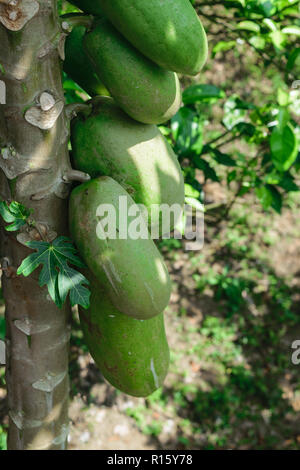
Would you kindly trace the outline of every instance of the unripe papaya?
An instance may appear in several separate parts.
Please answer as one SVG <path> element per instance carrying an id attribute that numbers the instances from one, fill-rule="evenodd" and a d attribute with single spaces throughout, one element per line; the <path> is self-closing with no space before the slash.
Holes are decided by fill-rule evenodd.
<path id="1" fill-rule="evenodd" d="M 86 27 L 79 25 L 74 27 L 72 31 L 66 39 L 65 48 L 65 52 L 64 71 L 82 88 L 91 96 L 106 94 L 109 94 L 97 75 L 88 57 L 83 48 L 83 38 L 86 32 Z"/>
<path id="2" fill-rule="evenodd" d="M 103 10 L 102 10 L 100 5 L 97 1 L 93 0 L 69 0 L 69 2 L 85 12 L 91 14 L 98 16 L 102 16 L 103 14 Z"/>
<path id="3" fill-rule="evenodd" d="M 121 184 L 130 194 L 136 203 L 145 205 L 149 213 L 149 220 L 154 230 L 161 224 L 160 218 L 155 216 L 151 221 L 151 210 L 154 204 L 160 205 L 162 204 L 183 206 L 184 200 L 184 185 L 183 176 L 176 156 L 165 138 L 156 126 L 138 123 L 126 115 L 114 102 L 112 98 L 106 97 L 98 97 L 93 100 L 93 112 L 89 117 L 79 116 L 72 123 L 72 130 L 71 134 L 73 163 L 74 167 L 89 174 L 93 177 L 104 175 L 110 176 Z M 177 220 L 174 214 L 170 229 L 172 229 Z M 166 233 L 162 225 L 160 232 Z"/>
<path id="4" fill-rule="evenodd" d="M 181 93 L 180 84 L 177 76 L 174 72 L 166 71 L 143 55 L 128 42 L 106 19 L 97 22 L 96 27 L 84 37 L 84 47 L 98 75 L 117 103 L 126 113 L 134 119 L 144 123 L 159 124 L 168 120 L 178 111 L 181 101 Z"/>
<path id="5" fill-rule="evenodd" d="M 80 308 L 79 313 L 85 341 L 92 356 L 105 378 L 116 388 L 129 395 L 143 397 L 148 396 L 162 385 L 168 370 L 169 360 L 169 350 L 164 327 L 164 317 L 162 313 L 155 317 L 147 320 L 139 320 L 123 314 L 113 305 L 106 294 L 95 280 L 89 276 L 91 292 L 90 305 L 88 311 Z"/>
<path id="6" fill-rule="evenodd" d="M 123 188 L 110 177 L 99 177 L 76 187 L 71 193 L 69 210 L 71 235 L 84 261 L 106 291 L 114 306 L 123 313 L 141 319 L 147 319 L 159 314 L 164 310 L 168 303 L 170 295 L 170 280 L 166 266 L 161 255 L 149 235 L 143 218 L 133 200 Z M 114 233 L 108 235 L 105 229 L 108 217 L 104 218 L 104 211 L 109 211 L 113 219 L 111 226 L 115 225 Z M 134 237 L 138 230 L 148 238 Z M 133 234 L 134 221 L 139 222 L 139 226 Z M 129 217 L 129 210 L 134 215 Z"/>
<path id="7" fill-rule="evenodd" d="M 188 0 L 95 0 L 95 4 L 100 5 L 107 17 L 120 32 L 138 49 L 147 57 L 162 67 L 176 72 L 193 75 L 199 73 L 207 58 L 207 41 L 205 32 L 196 12 Z"/>

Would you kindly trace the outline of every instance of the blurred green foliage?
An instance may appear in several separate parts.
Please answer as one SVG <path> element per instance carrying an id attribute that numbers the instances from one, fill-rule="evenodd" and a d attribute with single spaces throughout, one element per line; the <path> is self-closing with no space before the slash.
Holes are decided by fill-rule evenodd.
<path id="1" fill-rule="evenodd" d="M 204 70 L 204 74 L 197 78 L 197 83 L 187 86 L 184 81 L 183 106 L 167 125 L 161 126 L 162 131 L 173 145 L 184 171 L 187 191 L 197 191 L 193 196 L 188 195 L 190 204 L 193 200 L 204 201 L 202 186 L 207 181 L 225 183 L 234 193 L 233 200 L 253 191 L 265 210 L 272 209 L 280 213 L 287 192 L 300 190 L 296 180 L 300 167 L 299 151 L 300 83 L 297 79 L 300 69 L 300 55 L 299 38 L 300 34 L 299 1 L 277 0 L 245 0 L 218 2 L 195 0 L 192 3 L 203 21 L 208 34 L 211 55 Z M 205 81 L 205 72 L 211 68 L 214 60 L 226 62 L 228 55 L 234 53 L 236 63 L 249 55 L 249 68 L 244 70 L 245 77 L 241 77 L 240 89 L 255 87 L 240 97 L 232 83 L 217 84 Z M 84 101 L 89 97 L 68 77 L 64 74 L 65 93 L 67 102 Z M 66 2 L 59 1 L 60 13 L 79 11 Z M 259 82 L 268 79 L 268 94 L 260 93 Z M 199 182 L 199 171 L 203 177 Z M 229 61 L 226 66 L 232 67 Z"/>
<path id="2" fill-rule="evenodd" d="M 7 449 L 6 442 L 6 433 L 3 427 L 0 424 L 0 450 L 5 450 Z"/>

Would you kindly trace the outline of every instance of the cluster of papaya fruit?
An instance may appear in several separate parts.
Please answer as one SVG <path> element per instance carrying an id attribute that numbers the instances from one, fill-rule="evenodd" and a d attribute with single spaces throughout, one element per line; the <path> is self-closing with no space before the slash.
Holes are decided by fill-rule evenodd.
<path id="1" fill-rule="evenodd" d="M 92 356 L 107 380 L 118 389 L 133 396 L 147 396 L 161 386 L 168 370 L 169 350 L 165 333 L 163 313 L 169 301 L 170 293 L 170 278 L 163 259 L 151 237 L 142 238 L 120 237 L 100 237 L 96 235 L 99 225 L 98 207 L 105 204 L 114 207 L 116 216 L 116 232 L 120 233 L 120 197 L 126 198 L 127 215 L 132 207 L 142 203 L 148 212 L 148 223 L 158 228 L 159 233 L 163 232 L 161 216 L 150 209 L 155 205 L 184 205 L 184 181 L 177 157 L 156 125 L 171 119 L 181 105 L 181 92 L 177 73 L 193 75 L 200 71 L 207 57 L 207 41 L 202 25 L 189 0 L 69 0 L 85 13 L 95 16 L 91 27 L 79 24 L 73 28 L 66 42 L 65 72 L 92 96 L 90 110 L 79 115 L 72 121 L 71 136 L 73 165 L 78 170 L 88 173 L 93 179 L 74 188 L 71 194 L 69 212 L 71 235 L 87 267 L 86 277 L 90 280 L 91 299 L 89 310 L 80 309 L 80 319 L 85 339 Z"/>

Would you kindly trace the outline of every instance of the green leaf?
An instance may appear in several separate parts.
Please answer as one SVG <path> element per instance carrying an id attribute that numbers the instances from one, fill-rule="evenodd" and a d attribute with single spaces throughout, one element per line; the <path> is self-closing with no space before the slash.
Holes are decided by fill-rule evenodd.
<path id="1" fill-rule="evenodd" d="M 286 34 L 290 34 L 298 36 L 300 36 L 300 27 L 298 26 L 287 26 L 282 29 L 282 33 Z"/>
<path id="2" fill-rule="evenodd" d="M 290 98 L 289 93 L 285 90 L 281 88 L 278 88 L 277 95 L 277 100 L 279 105 L 282 106 L 286 106 L 289 104 Z"/>
<path id="3" fill-rule="evenodd" d="M 72 307 L 77 304 L 88 309 L 89 303 L 90 291 L 84 286 L 89 284 L 88 280 L 79 272 L 69 266 L 70 263 L 79 267 L 86 267 L 76 254 L 76 249 L 72 244 L 71 240 L 66 237 L 59 237 L 51 243 L 40 241 L 27 242 L 27 246 L 36 251 L 23 260 L 17 271 L 18 275 L 22 274 L 26 277 L 30 275 L 38 266 L 43 265 L 39 277 L 39 285 L 42 287 L 46 285 L 50 296 L 60 309 L 65 301 L 69 292 Z"/>
<path id="4" fill-rule="evenodd" d="M 293 70 L 294 67 L 296 62 L 300 56 L 300 47 L 296 48 L 290 53 L 290 54 L 288 58 L 287 66 L 286 67 L 287 71 L 289 71 Z M 300 59 L 299 62 L 300 64 Z"/>
<path id="5" fill-rule="evenodd" d="M 264 49 L 266 43 L 265 39 L 261 36 L 255 35 L 256 36 L 252 36 L 249 40 L 250 44 L 255 48 L 260 50 Z"/>
<path id="6" fill-rule="evenodd" d="M 229 172 L 227 176 L 227 184 L 230 185 L 230 183 L 236 179 L 237 175 L 237 174 L 236 170 L 233 170 Z"/>
<path id="7" fill-rule="evenodd" d="M 185 106 L 181 108 L 171 120 L 171 128 L 173 137 L 176 142 L 175 147 L 175 153 L 181 156 L 187 156 L 192 153 L 200 154 L 202 150 L 203 146 L 203 125 L 200 118 L 194 111 L 189 108 Z"/>
<path id="8" fill-rule="evenodd" d="M 236 41 L 220 41 L 213 47 L 212 54 L 212 58 L 214 58 L 218 52 L 227 51 L 235 47 L 236 45 Z"/>
<path id="9" fill-rule="evenodd" d="M 271 0 L 259 0 L 257 3 L 259 4 L 260 8 L 264 15 L 268 17 L 273 15 L 276 11 L 275 1 Z"/>
<path id="10" fill-rule="evenodd" d="M 63 304 L 67 296 L 68 292 L 70 292 L 70 301 L 72 306 L 76 305 L 80 305 L 85 308 L 88 308 L 89 304 L 89 296 L 86 295 L 88 291 L 84 286 L 87 282 L 86 278 L 79 272 L 75 270 L 68 266 L 65 266 L 65 268 L 60 270 L 58 277 L 58 285 L 59 295 Z"/>
<path id="11" fill-rule="evenodd" d="M 267 26 L 269 30 L 274 32 L 274 31 L 278 30 L 277 26 L 275 22 L 269 18 L 264 18 L 263 21 L 263 23 Z"/>
<path id="12" fill-rule="evenodd" d="M 9 205 L 4 201 L 0 201 L 0 214 L 5 222 L 9 223 L 11 224 L 5 227 L 6 231 L 16 231 L 20 229 L 24 225 L 25 225 L 27 220 L 31 213 L 31 210 L 29 210 L 24 206 L 16 201 L 12 201 Z"/>
<path id="13" fill-rule="evenodd" d="M 194 157 L 192 161 L 196 167 L 197 168 L 203 171 L 206 180 L 207 179 L 211 179 L 212 181 L 219 182 L 219 179 L 214 169 L 201 157 L 202 158 L 196 157 Z"/>
<path id="14" fill-rule="evenodd" d="M 281 213 L 282 205 L 282 197 L 280 193 L 276 187 L 274 186 L 269 185 L 268 188 L 269 192 L 270 191 L 272 198 L 271 206 L 276 212 Z"/>
<path id="15" fill-rule="evenodd" d="M 276 48 L 280 50 L 283 48 L 284 43 L 286 39 L 285 35 L 280 31 L 273 31 L 270 33 L 270 37 L 275 47 Z"/>
<path id="16" fill-rule="evenodd" d="M 203 212 L 204 212 L 204 207 L 202 203 L 198 200 L 192 197 L 185 197 L 185 203 L 189 205 L 198 211 Z"/>
<path id="17" fill-rule="evenodd" d="M 5 336 L 6 329 L 6 325 L 5 318 L 1 316 L 0 317 L 0 339 L 3 340 L 4 340 Z"/>
<path id="18" fill-rule="evenodd" d="M 280 107 L 279 110 L 277 117 L 278 124 L 277 125 L 277 129 L 281 131 L 285 128 L 288 123 L 290 119 L 290 114 L 288 109 L 286 108 L 288 107 Z"/>
<path id="19" fill-rule="evenodd" d="M 217 162 L 225 166 L 236 166 L 236 163 L 230 155 L 223 153 L 217 149 L 211 148 L 210 149 L 210 153 Z"/>
<path id="20" fill-rule="evenodd" d="M 282 204 L 282 197 L 278 190 L 274 186 L 270 185 L 266 185 L 260 187 L 256 189 L 256 193 L 262 205 L 265 210 L 269 209 L 271 207 L 279 213 L 281 212 Z"/>
<path id="21" fill-rule="evenodd" d="M 240 122 L 236 124 L 233 129 L 234 131 L 238 131 L 241 134 L 251 137 L 253 137 L 256 131 L 256 127 L 253 124 L 245 122 Z"/>
<path id="22" fill-rule="evenodd" d="M 26 222 L 25 220 L 19 220 L 21 219 L 17 220 L 10 225 L 6 227 L 5 226 L 6 231 L 10 232 L 11 231 L 17 231 L 23 226 L 27 223 Z"/>
<path id="23" fill-rule="evenodd" d="M 249 103 L 241 101 L 237 96 L 233 95 L 225 102 L 224 107 L 224 113 L 223 122 L 226 128 L 229 130 L 233 129 L 238 123 L 244 122 L 247 115 L 246 110 L 255 108 L 255 106 Z"/>
<path id="24" fill-rule="evenodd" d="M 273 131 L 270 138 L 270 142 L 271 154 L 272 160 L 276 168 L 280 171 L 285 171 L 289 169 L 296 159 L 298 154 L 298 142 L 297 137 L 291 125 L 288 124 L 281 129 L 276 127 Z"/>
<path id="25" fill-rule="evenodd" d="M 300 187 L 294 182 L 294 178 L 288 173 L 284 173 L 284 174 L 278 185 L 286 191 L 288 192 L 295 191 L 299 191 L 300 189 Z"/>
<path id="26" fill-rule="evenodd" d="M 256 23 L 255 22 L 246 20 L 247 21 L 242 21 L 237 25 L 237 29 L 252 31 L 252 32 L 259 33 L 260 29 L 260 26 Z"/>
<path id="27" fill-rule="evenodd" d="M 191 86 L 184 90 L 182 98 L 184 104 L 192 104 L 201 101 L 209 101 L 213 99 L 221 99 L 225 97 L 225 93 L 220 88 L 210 84 L 202 84 L 198 85 Z"/>
<path id="28" fill-rule="evenodd" d="M 61 236 L 54 240 L 52 243 L 56 250 L 61 256 L 66 258 L 74 265 L 81 268 L 86 268 L 86 266 L 79 257 L 78 257 L 76 248 L 74 246 L 68 237 Z"/>
<path id="29" fill-rule="evenodd" d="M 14 215 L 11 213 L 7 204 L 5 201 L 1 201 L 0 204 L 0 214 L 4 220 L 5 222 L 9 223 L 14 221 L 15 219 Z"/>
<path id="30" fill-rule="evenodd" d="M 198 199 L 200 196 L 200 192 L 192 186 L 189 184 L 185 183 L 184 186 L 185 192 L 185 196 L 188 197 L 192 197 Z"/>

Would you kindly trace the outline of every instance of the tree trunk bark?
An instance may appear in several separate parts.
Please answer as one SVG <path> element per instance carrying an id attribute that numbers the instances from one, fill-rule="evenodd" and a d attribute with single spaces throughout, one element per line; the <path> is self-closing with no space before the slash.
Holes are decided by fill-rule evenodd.
<path id="1" fill-rule="evenodd" d="M 0 0 L 0 83 L 6 92 L 6 104 L 1 104 L 0 121 L 0 131 L 1 199 L 15 200 L 34 210 L 33 217 L 38 222 L 46 239 L 67 233 L 67 199 L 70 187 L 67 181 L 70 170 L 68 150 L 69 123 L 65 112 L 63 90 L 61 80 L 61 60 L 64 36 L 60 28 L 55 0 Z M 49 296 L 46 288 L 39 288 L 37 271 L 27 278 L 15 274 L 17 267 L 31 251 L 22 244 L 22 239 L 1 229 L 1 255 L 4 259 L 2 281 L 6 310 L 6 374 L 9 415 L 8 449 L 38 450 L 65 449 L 67 440 L 68 426 L 68 354 L 70 330 L 69 325 L 70 306 L 66 304 L 59 310 Z M 37 231 L 30 236 L 40 237 Z"/>

